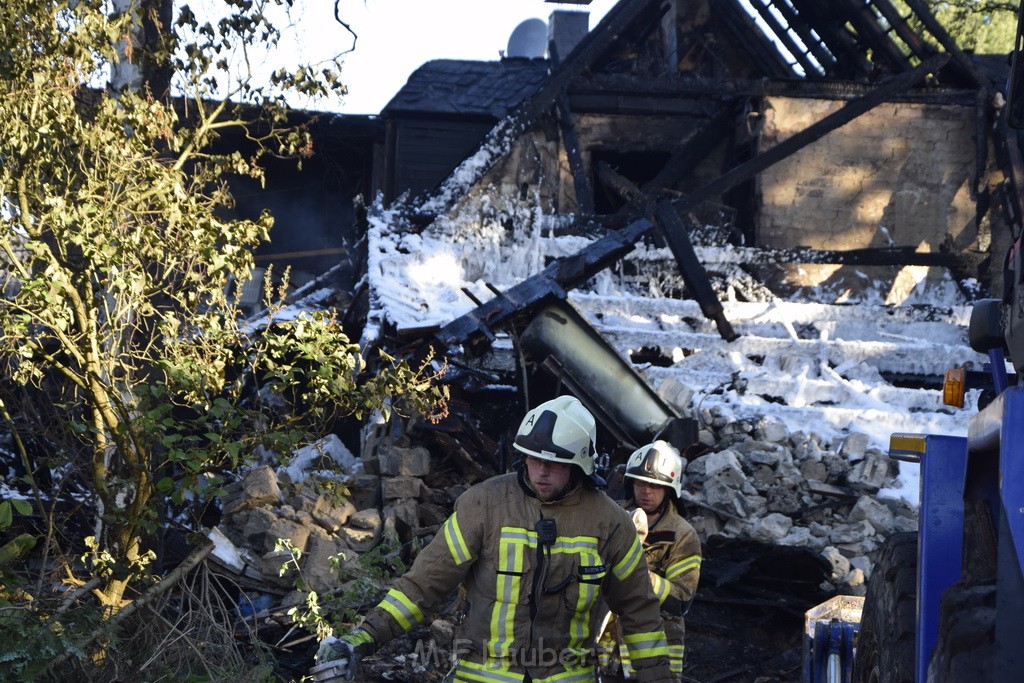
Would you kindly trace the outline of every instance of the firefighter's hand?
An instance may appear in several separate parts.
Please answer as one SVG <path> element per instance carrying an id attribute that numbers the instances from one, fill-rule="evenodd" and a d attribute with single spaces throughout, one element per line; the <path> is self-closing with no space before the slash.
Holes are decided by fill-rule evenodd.
<path id="1" fill-rule="evenodd" d="M 647 515 L 643 509 L 638 508 L 632 512 L 632 520 L 637 532 L 639 538 L 642 544 L 647 537 L 649 528 Z"/>
<path id="2" fill-rule="evenodd" d="M 347 680 L 353 680 L 361 658 L 374 652 L 374 640 L 365 630 L 358 629 L 340 638 L 329 637 L 321 641 L 316 657 L 317 665 L 311 671 L 316 681 L 316 674 L 330 668 L 333 676 L 341 675 Z"/>

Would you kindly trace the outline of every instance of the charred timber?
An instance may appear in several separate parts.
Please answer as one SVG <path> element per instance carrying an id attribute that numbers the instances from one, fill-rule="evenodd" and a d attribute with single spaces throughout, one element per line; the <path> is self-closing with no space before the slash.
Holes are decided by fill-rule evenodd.
<path id="1" fill-rule="evenodd" d="M 588 105 L 595 106 L 630 99 L 633 105 L 645 98 L 658 110 L 675 106 L 682 110 L 698 111 L 701 107 L 720 106 L 722 101 L 742 97 L 764 97 L 769 96 L 824 99 L 852 99 L 874 91 L 876 85 L 845 80 L 720 80 L 688 75 L 663 75 L 639 77 L 620 74 L 594 76 L 574 84 L 567 89 L 573 112 L 594 112 Z M 975 88 L 928 87 L 891 94 L 888 101 L 973 106 L 975 98 Z M 690 98 L 696 101 L 690 104 L 672 104 L 659 102 L 674 98 Z"/>

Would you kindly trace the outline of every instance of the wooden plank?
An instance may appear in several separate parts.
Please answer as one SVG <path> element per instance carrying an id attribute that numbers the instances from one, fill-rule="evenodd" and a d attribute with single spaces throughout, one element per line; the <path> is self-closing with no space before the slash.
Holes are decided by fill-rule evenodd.
<path id="1" fill-rule="evenodd" d="M 579 212 L 585 215 L 591 215 L 595 214 L 593 191 L 586 170 L 575 125 L 572 118 L 571 109 L 567 95 L 562 93 L 556 106 L 563 144 L 573 177 L 574 188 Z"/>
<path id="2" fill-rule="evenodd" d="M 938 21 L 925 3 L 920 0 L 904 0 L 925 27 L 951 56 L 958 66 L 970 76 L 978 86 L 985 89 L 990 97 L 997 93 L 992 83 L 988 78 L 960 48 L 952 37 Z"/>
<path id="3" fill-rule="evenodd" d="M 698 303 L 703 314 L 710 320 L 714 321 L 721 337 L 729 343 L 739 337 L 724 315 L 724 310 L 711 285 L 707 273 L 698 259 L 688 235 L 688 230 L 671 202 L 660 202 L 655 209 L 656 222 L 661 229 L 678 264 L 685 283 L 691 294 Z"/>

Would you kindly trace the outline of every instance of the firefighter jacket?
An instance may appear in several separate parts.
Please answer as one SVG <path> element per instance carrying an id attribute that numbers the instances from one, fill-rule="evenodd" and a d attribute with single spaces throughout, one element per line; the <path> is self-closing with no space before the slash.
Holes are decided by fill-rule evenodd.
<path id="1" fill-rule="evenodd" d="M 662 614 L 668 639 L 673 673 L 679 675 L 682 671 L 685 629 L 683 615 L 695 595 L 699 579 L 702 557 L 700 540 L 695 530 L 678 512 L 671 500 L 665 507 L 664 513 L 649 530 L 643 545 L 649 568 L 652 587 L 662 604 Z M 630 512 L 637 507 L 631 501 L 626 507 Z"/>
<path id="2" fill-rule="evenodd" d="M 643 544 L 653 590 L 660 600 L 664 625 L 669 645 L 671 670 L 674 675 L 681 676 L 683 667 L 685 627 L 683 616 L 697 589 L 702 558 L 700 541 L 695 530 L 678 512 L 675 505 L 670 501 L 662 515 L 649 529 Z M 620 632 L 617 612 L 602 638 L 602 669 L 609 672 L 621 670 L 632 678 L 636 676 L 633 669 L 629 651 L 616 646 L 616 637 Z M 622 503 L 630 513 L 637 507 L 633 500 Z"/>
<path id="3" fill-rule="evenodd" d="M 361 625 L 379 644 L 410 630 L 438 603 L 460 584 L 465 587 L 468 606 L 460 638 L 453 643 L 459 660 L 454 680 L 468 682 L 521 683 L 527 674 L 534 683 L 592 683 L 601 597 L 620 615 L 624 641 L 641 681 L 671 681 L 667 643 L 640 542 L 628 514 L 602 492 L 579 486 L 556 501 L 542 502 L 530 491 L 520 471 L 492 478 L 467 490 L 456 502 L 455 510 L 432 541 L 420 552 L 409 571 L 397 580 L 382 602 L 368 614 Z"/>

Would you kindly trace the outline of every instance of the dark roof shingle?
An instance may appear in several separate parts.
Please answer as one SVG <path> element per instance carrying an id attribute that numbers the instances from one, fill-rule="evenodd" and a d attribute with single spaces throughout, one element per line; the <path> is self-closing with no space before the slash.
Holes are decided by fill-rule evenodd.
<path id="1" fill-rule="evenodd" d="M 549 61 L 541 59 L 508 58 L 500 61 L 440 60 L 429 61 L 412 73 L 407 82 L 385 107 L 381 114 L 405 112 L 445 114 L 478 114 L 501 118 L 508 114 L 517 105 L 537 90 L 549 72 Z"/>

